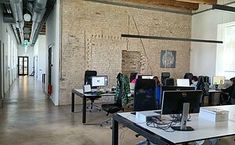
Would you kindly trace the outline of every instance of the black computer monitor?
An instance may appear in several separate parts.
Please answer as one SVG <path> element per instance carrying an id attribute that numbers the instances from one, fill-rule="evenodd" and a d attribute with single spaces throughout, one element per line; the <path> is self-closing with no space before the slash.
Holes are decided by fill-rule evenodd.
<path id="1" fill-rule="evenodd" d="M 204 93 L 200 90 L 183 90 L 179 91 L 165 91 L 163 92 L 162 107 L 162 113 L 163 115 L 170 114 L 181 114 L 183 110 L 183 104 L 186 103 L 190 103 L 189 113 L 199 113 L 200 108 L 200 104 L 201 98 L 203 94 Z"/>
<path id="2" fill-rule="evenodd" d="M 195 90 L 195 87 L 190 87 L 176 86 L 163 86 L 161 87 L 160 100 L 160 104 L 157 104 L 161 107 L 163 95 L 164 90 L 165 91 L 169 91 L 170 90 L 174 91 L 179 90 L 177 91 L 182 90 Z"/>
<path id="3" fill-rule="evenodd" d="M 172 126 L 170 127 L 174 130 L 181 131 L 191 131 L 195 130 L 191 127 L 186 125 L 188 118 L 188 114 L 191 113 L 199 113 L 200 109 L 200 101 L 202 97 L 203 93 L 201 90 L 196 90 L 192 91 L 188 90 L 183 90 L 185 91 L 165 91 L 163 95 L 162 108 L 161 113 L 162 115 L 173 114 L 179 114 L 177 115 L 182 117 L 180 117 L 176 118 L 181 120 L 181 122 L 180 126 Z"/>
<path id="4" fill-rule="evenodd" d="M 94 87 L 104 87 L 108 85 L 108 77 L 105 75 L 100 76 L 102 75 L 98 76 L 92 76 L 91 79 L 91 86 Z"/>

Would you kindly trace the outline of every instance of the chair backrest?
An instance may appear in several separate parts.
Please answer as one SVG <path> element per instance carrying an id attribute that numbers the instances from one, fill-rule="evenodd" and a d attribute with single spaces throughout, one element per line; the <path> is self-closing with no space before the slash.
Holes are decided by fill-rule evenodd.
<path id="1" fill-rule="evenodd" d="M 197 86 L 197 90 L 202 90 L 203 91 L 203 95 L 208 95 L 209 93 L 209 83 L 204 80 L 206 80 L 204 76 L 199 76 Z"/>
<path id="2" fill-rule="evenodd" d="M 155 93 L 156 86 L 155 84 L 155 80 L 151 79 L 137 79 L 135 87 L 134 100 L 134 111 L 154 110 L 157 108 Z"/>
<path id="3" fill-rule="evenodd" d="M 170 78 L 170 72 L 162 72 L 161 75 L 161 81 L 164 86 L 165 84 L 165 79 Z"/>
<path id="4" fill-rule="evenodd" d="M 165 84 L 164 82 L 165 86 L 174 86 L 174 78 L 168 78 L 166 79 L 165 80 Z"/>
<path id="5" fill-rule="evenodd" d="M 91 83 L 91 77 L 93 76 L 97 76 L 97 71 L 91 70 L 87 70 L 85 71 L 84 80 L 84 85 L 87 84 L 93 85 Z"/>
<path id="6" fill-rule="evenodd" d="M 124 105 L 129 103 L 130 101 L 130 95 L 129 97 L 130 91 L 130 83 L 129 78 L 125 75 L 124 75 L 121 73 L 120 72 L 117 76 L 117 84 L 116 88 L 115 103 L 116 104 L 121 107 Z"/>

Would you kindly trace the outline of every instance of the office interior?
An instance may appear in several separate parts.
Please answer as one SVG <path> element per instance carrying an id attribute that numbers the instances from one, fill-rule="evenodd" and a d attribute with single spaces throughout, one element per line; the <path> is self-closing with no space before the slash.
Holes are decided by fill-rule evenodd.
<path id="1" fill-rule="evenodd" d="M 102 127 L 98 125 L 83 125 L 81 121 L 82 99 L 76 96 L 76 112 L 71 114 L 71 89 L 83 89 L 85 70 L 96 70 L 98 75 L 108 75 L 108 84 L 104 89 L 110 89 L 116 86 L 118 73 L 122 73 L 128 76 L 133 72 L 143 75 L 157 76 L 161 79 L 162 72 L 169 72 L 174 81 L 184 78 L 185 73 L 191 73 L 196 76 L 208 76 L 212 88 L 213 86 L 213 76 L 222 76 L 227 84 L 229 79 L 235 76 L 235 46 L 234 42 L 235 38 L 235 1 L 231 0 L 127 0 L 116 0 L 112 1 L 106 0 L 0 0 L 0 7 L 0 123 L 0 144 L 8 145 L 17 143 L 18 144 L 66 144 L 91 145 L 98 144 L 109 145 L 112 141 L 112 131 L 109 125 Z M 135 132 L 123 127 L 119 137 L 122 144 L 134 144 L 145 138 L 136 136 Z M 111 117 L 102 111 L 87 112 L 87 120 L 97 123 Z M 100 105 L 104 102 L 108 103 L 115 100 L 110 97 L 103 97 L 95 101 L 95 104 Z M 220 144 L 234 144 L 234 137 L 222 138 Z M 210 144 L 207 140 L 204 144 Z"/>

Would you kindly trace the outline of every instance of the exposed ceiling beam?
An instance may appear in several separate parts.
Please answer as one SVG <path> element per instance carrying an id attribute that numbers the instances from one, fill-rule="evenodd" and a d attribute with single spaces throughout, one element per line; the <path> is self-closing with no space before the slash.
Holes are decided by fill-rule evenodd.
<path id="1" fill-rule="evenodd" d="M 226 11 L 235 12 L 235 7 L 233 7 L 222 5 L 216 5 L 218 4 L 214 5 L 213 4 L 212 9 L 216 9 Z"/>
<path id="2" fill-rule="evenodd" d="M 167 12 L 177 14 L 188 15 L 192 15 L 192 14 L 191 10 L 185 10 L 177 8 L 164 7 L 153 5 L 147 5 L 141 4 L 130 2 L 126 2 L 118 0 L 83 0 L 85 1 L 98 3 L 110 5 L 125 7 L 129 7 L 132 8 L 148 10 L 155 11 Z"/>
<path id="3" fill-rule="evenodd" d="M 125 0 L 125 2 L 130 2 L 149 5 L 161 6 L 170 7 L 183 9 L 190 10 L 197 10 L 199 8 L 199 4 L 197 3 L 184 2 L 173 0 Z M 191 0 L 187 0 L 189 1 Z"/>
<path id="4" fill-rule="evenodd" d="M 210 5 L 217 4 L 217 0 L 175 0 L 177 1 L 186 2 L 193 3 L 206 4 Z"/>

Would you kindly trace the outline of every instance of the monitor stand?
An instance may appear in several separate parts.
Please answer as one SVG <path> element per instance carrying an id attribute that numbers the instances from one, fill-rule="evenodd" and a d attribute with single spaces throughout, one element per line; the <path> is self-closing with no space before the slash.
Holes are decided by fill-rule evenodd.
<path id="1" fill-rule="evenodd" d="M 183 109 L 181 121 L 181 125 L 179 126 L 174 126 L 170 127 L 174 130 L 179 131 L 193 131 L 194 129 L 192 127 L 188 126 L 186 126 L 189 112 L 190 104 L 191 103 L 184 103 L 183 105 Z"/>

